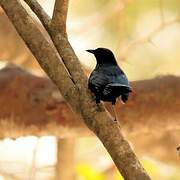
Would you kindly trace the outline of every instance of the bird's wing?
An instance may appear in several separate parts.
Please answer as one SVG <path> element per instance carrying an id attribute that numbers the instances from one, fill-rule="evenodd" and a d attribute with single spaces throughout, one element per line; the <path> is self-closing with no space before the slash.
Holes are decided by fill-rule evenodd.
<path id="1" fill-rule="evenodd" d="M 97 92 L 101 92 L 104 88 L 108 81 L 107 77 L 101 72 L 94 70 L 91 74 L 89 78 L 88 85 L 89 89 L 95 93 Z"/>
<path id="2" fill-rule="evenodd" d="M 106 76 L 107 81 L 107 85 L 110 84 L 111 84 L 115 86 L 119 84 L 119 85 L 124 86 L 129 86 L 130 88 L 128 80 L 126 76 L 122 70 L 121 70 L 119 66 L 105 66 L 107 67 L 103 68 L 103 72 L 104 76 Z"/>
<path id="3" fill-rule="evenodd" d="M 109 82 L 105 87 L 103 93 L 106 97 L 107 96 L 112 94 L 116 96 L 116 95 L 119 96 L 119 95 L 124 93 L 128 93 L 132 91 L 127 78 L 123 71 L 117 66 L 113 66 L 109 67 L 106 71 L 107 71 L 106 74 L 108 78 L 108 82 Z"/>

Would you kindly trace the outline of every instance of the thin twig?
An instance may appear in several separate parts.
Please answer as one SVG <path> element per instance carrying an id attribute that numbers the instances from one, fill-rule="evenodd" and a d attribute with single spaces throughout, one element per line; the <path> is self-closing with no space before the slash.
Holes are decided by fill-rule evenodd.
<path id="1" fill-rule="evenodd" d="M 152 38 L 154 38 L 156 36 L 166 28 L 170 26 L 171 25 L 178 23 L 180 23 L 180 18 L 177 18 L 164 22 L 157 27 L 147 35 L 143 37 L 141 37 L 131 43 L 126 47 L 122 48 L 120 58 L 121 60 L 125 60 L 130 52 L 134 51 L 137 48 L 141 45 L 147 43 L 152 43 Z"/>
<path id="2" fill-rule="evenodd" d="M 40 139 L 38 138 L 35 145 L 32 156 L 32 161 L 31 165 L 29 169 L 29 180 L 33 180 L 36 179 L 36 163 L 37 153 L 40 141 Z"/>
<path id="3" fill-rule="evenodd" d="M 164 8 L 163 9 L 164 0 L 159 0 L 160 16 L 161 20 L 161 24 L 164 24 L 165 21 Z"/>

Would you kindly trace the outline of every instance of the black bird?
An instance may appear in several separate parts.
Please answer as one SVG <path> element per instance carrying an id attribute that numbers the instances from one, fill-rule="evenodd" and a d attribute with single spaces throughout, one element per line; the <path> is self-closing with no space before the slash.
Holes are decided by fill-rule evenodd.
<path id="1" fill-rule="evenodd" d="M 101 100 L 104 101 L 112 102 L 114 114 L 115 114 L 115 121 L 116 119 L 116 114 L 114 108 L 114 106 L 118 97 L 121 97 L 122 102 L 124 103 L 128 100 L 129 94 L 132 91 L 127 78 L 125 74 L 122 70 L 118 65 L 114 55 L 111 50 L 104 48 L 98 48 L 94 50 L 85 50 L 88 52 L 93 54 L 96 58 L 97 64 L 95 68 L 92 72 L 89 78 L 88 84 L 88 88 L 95 94 L 96 99 L 96 103 L 100 103 Z"/>

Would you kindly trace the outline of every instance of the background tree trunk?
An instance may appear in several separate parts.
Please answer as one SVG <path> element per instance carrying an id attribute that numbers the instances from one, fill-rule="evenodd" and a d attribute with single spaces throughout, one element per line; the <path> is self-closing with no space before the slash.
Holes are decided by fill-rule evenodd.
<path id="1" fill-rule="evenodd" d="M 57 139 L 57 157 L 56 174 L 56 179 L 59 180 L 75 180 L 75 170 L 74 157 L 75 139 L 73 138 L 67 138 L 65 139 Z"/>

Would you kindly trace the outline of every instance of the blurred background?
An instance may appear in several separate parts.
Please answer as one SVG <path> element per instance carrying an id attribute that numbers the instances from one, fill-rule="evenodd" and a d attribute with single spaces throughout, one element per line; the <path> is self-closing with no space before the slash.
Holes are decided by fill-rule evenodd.
<path id="1" fill-rule="evenodd" d="M 95 65 L 95 58 L 84 50 L 100 47 L 106 47 L 111 49 L 115 54 L 119 64 L 126 73 L 130 81 L 134 81 L 148 79 L 164 75 L 180 75 L 180 53 L 179 49 L 180 45 L 180 0 L 113 0 L 109 1 L 105 0 L 71 0 L 69 4 L 68 23 L 68 29 L 69 39 L 83 66 L 88 75 Z M 82 180 L 121 180 L 122 178 L 115 168 L 111 159 L 97 138 L 92 136 L 88 137 L 81 137 L 73 139 L 59 140 L 55 137 L 43 137 L 39 138 L 32 136 L 27 137 L 22 137 L 15 140 L 7 138 L 0 141 L 0 180 L 20 179 L 27 180 L 55 180 L 58 167 L 63 169 L 64 173 L 69 174 L 69 180 L 73 179 Z M 45 76 L 45 75 L 30 52 L 25 45 L 4 13 L 0 8 L 0 67 L 2 68 L 9 62 L 20 66 L 38 76 Z M 145 168 L 153 180 L 180 180 L 180 172 L 179 168 L 180 162 L 180 157 L 175 161 L 169 161 L 156 158 L 151 154 L 141 153 L 137 150 L 138 155 Z M 52 16 L 54 0 L 39 0 L 39 2 L 50 16 Z M 68 158 L 68 163 L 66 158 L 59 159 L 63 160 L 57 165 L 58 147 Z M 141 140 L 142 148 L 145 143 L 142 136 Z M 180 135 L 179 131 L 175 132 L 176 137 Z M 61 162 L 68 165 L 62 168 Z M 155 146 L 156 151 L 159 151 Z"/>

